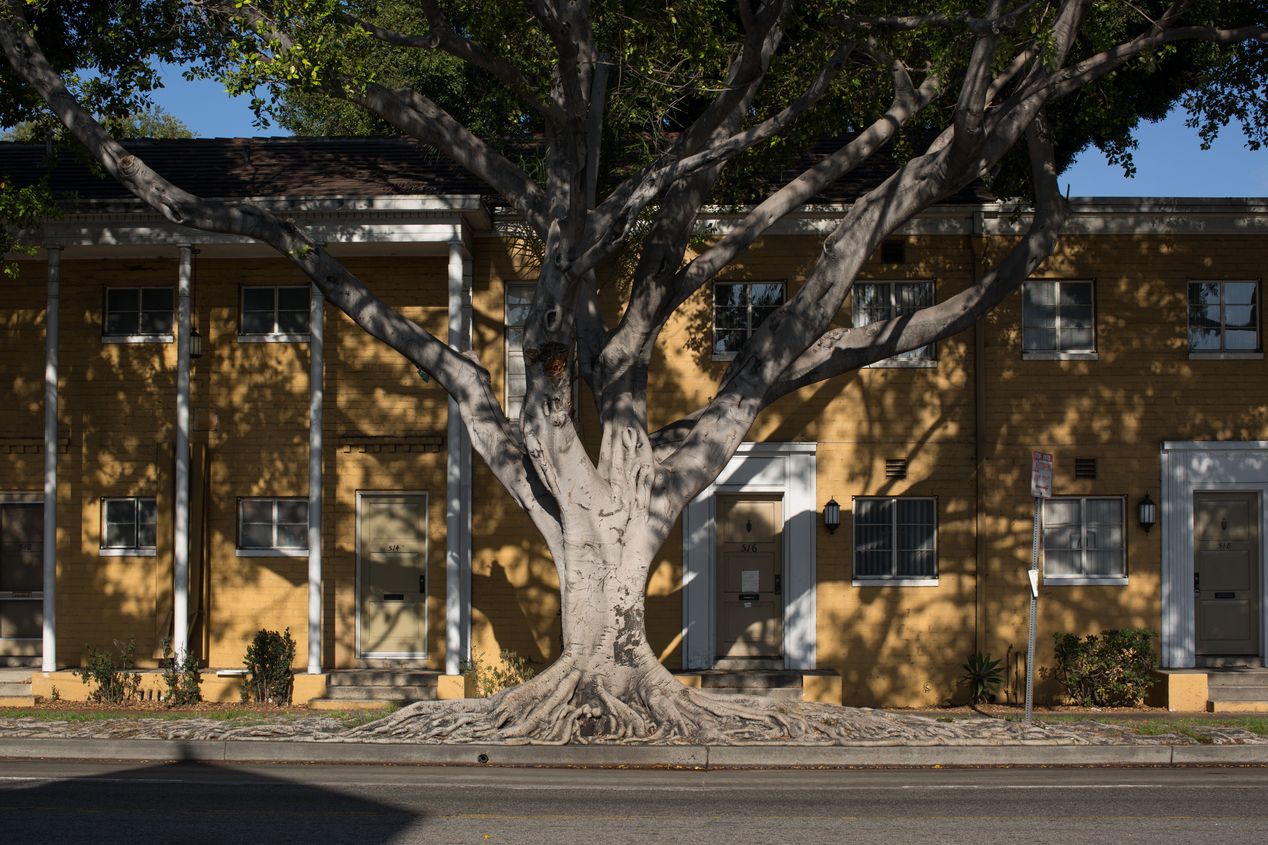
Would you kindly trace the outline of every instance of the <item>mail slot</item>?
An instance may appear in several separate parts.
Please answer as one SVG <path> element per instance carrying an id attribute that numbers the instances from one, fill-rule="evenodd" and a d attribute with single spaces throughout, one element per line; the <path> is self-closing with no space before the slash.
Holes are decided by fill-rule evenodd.
<path id="1" fill-rule="evenodd" d="M 384 601 L 404 601 L 404 593 L 385 593 L 383 597 Z"/>
<path id="2" fill-rule="evenodd" d="M 1231 591 L 1217 591 L 1213 594 L 1215 599 L 1236 599 L 1236 593 Z"/>
<path id="3" fill-rule="evenodd" d="M 760 593 L 739 593 L 739 600 L 744 601 L 756 601 L 760 599 Z"/>

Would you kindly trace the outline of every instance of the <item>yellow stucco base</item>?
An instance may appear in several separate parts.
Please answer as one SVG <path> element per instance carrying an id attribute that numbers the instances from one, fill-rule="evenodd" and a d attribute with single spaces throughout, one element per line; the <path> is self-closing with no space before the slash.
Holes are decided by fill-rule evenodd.
<path id="1" fill-rule="evenodd" d="M 308 706 L 313 710 L 334 711 L 363 710 L 383 710 L 385 715 L 393 705 L 380 701 L 358 700 L 341 700 L 317 699 L 309 702 Z"/>
<path id="2" fill-rule="evenodd" d="M 438 700 L 452 700 L 473 697 L 474 690 L 467 687 L 473 686 L 473 680 L 463 675 L 442 675 L 437 678 L 436 694 Z"/>
<path id="3" fill-rule="evenodd" d="M 1207 673 L 1199 670 L 1161 670 L 1156 673 L 1160 680 L 1154 689 L 1149 703 L 1165 707 L 1170 711 L 1185 712 L 1199 712 L 1207 709 L 1208 695 Z"/>
<path id="4" fill-rule="evenodd" d="M 1211 701 L 1206 703 L 1205 709 L 1212 713 L 1268 713 L 1268 702 L 1256 701 Z"/>
<path id="5" fill-rule="evenodd" d="M 697 674 L 683 673 L 675 673 L 675 677 L 683 684 L 688 687 L 698 689 L 702 686 L 701 676 Z"/>
<path id="6" fill-rule="evenodd" d="M 813 702 L 839 705 L 843 703 L 843 684 L 841 675 L 835 672 L 803 676 L 803 700 Z"/>
<path id="7" fill-rule="evenodd" d="M 52 673 L 35 672 L 32 676 L 32 696 L 48 699 L 53 699 L 55 689 L 58 699 L 69 701 L 87 701 L 91 687 L 68 669 Z M 217 676 L 213 669 L 202 672 L 201 694 L 205 702 L 241 702 L 243 676 Z M 327 675 L 296 674 L 294 678 L 293 699 L 294 704 L 309 704 L 312 700 L 326 696 Z M 161 673 L 152 671 L 141 672 L 140 695 L 145 700 L 157 700 L 166 689 Z"/>

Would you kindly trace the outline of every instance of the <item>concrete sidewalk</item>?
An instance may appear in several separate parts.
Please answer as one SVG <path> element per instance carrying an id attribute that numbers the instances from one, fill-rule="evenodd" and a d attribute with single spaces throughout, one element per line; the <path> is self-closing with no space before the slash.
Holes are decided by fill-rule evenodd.
<path id="1" fill-rule="evenodd" d="M 1084 766 L 1268 766 L 1268 744 L 1254 745 L 1004 745 L 762 746 L 462 745 L 283 740 L 193 740 L 18 738 L 0 738 L 0 759 L 58 759 L 167 762 L 186 760 L 235 763 L 394 764 L 406 765 L 719 769 L 734 768 L 796 768 Z"/>

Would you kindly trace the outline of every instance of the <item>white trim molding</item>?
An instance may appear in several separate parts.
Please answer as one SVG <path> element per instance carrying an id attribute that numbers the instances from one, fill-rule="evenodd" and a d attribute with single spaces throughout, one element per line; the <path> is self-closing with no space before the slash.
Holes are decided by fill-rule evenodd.
<path id="1" fill-rule="evenodd" d="M 685 669 L 708 669 L 714 666 L 716 652 L 715 501 L 717 494 L 773 493 L 782 495 L 784 507 L 784 660 L 786 669 L 816 669 L 816 571 L 815 556 L 817 523 L 816 474 L 816 443 L 744 443 L 715 481 L 689 504 L 683 516 L 683 652 Z"/>
<path id="2" fill-rule="evenodd" d="M 1163 667 L 1190 668 L 1196 665 L 1196 632 L 1193 587 L 1194 563 L 1194 529 L 1193 498 L 1195 492 L 1253 492 L 1259 495 L 1260 538 L 1268 537 L 1268 447 L 1268 441 L 1211 442 L 1195 441 L 1168 441 L 1163 443 L 1161 453 L 1161 501 L 1162 555 L 1161 564 L 1162 610 L 1161 653 Z M 1261 538 L 1260 549 L 1260 593 L 1261 659 L 1268 625 L 1268 558 Z"/>

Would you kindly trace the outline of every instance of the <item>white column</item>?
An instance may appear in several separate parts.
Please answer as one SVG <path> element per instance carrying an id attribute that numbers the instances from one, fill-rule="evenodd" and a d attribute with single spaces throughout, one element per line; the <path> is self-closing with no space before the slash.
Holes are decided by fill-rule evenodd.
<path id="1" fill-rule="evenodd" d="M 324 351 L 323 296 L 316 285 L 310 285 L 309 341 L 310 355 L 310 401 L 308 527 L 308 673 L 319 674 L 322 670 L 322 568 L 321 545 L 323 466 L 322 418 L 324 394 Z"/>
<path id="2" fill-rule="evenodd" d="M 43 530 L 43 617 L 42 672 L 56 672 L 56 536 L 58 429 L 58 368 L 60 276 L 60 247 L 50 247 L 47 251 L 48 273 L 46 320 L 46 337 L 44 457 Z"/>
<path id="3" fill-rule="evenodd" d="M 192 267 L 192 246 L 183 244 L 179 249 L 178 297 L 178 325 L 177 410 L 175 456 L 174 575 L 174 594 L 173 601 L 174 623 L 172 647 L 174 654 L 184 656 L 188 651 L 188 617 L 190 526 L 190 461 L 189 446 L 190 424 L 190 350 Z"/>
<path id="4" fill-rule="evenodd" d="M 446 584 L 446 674 L 459 674 L 462 659 L 469 657 L 470 642 L 471 560 L 471 466 L 470 441 L 456 402 L 451 398 L 448 403 L 446 524 L 447 529 Z M 449 244 L 448 281 L 448 343 L 461 353 L 471 348 L 471 294 L 472 278 L 471 259 L 460 239 L 456 239 Z"/>

